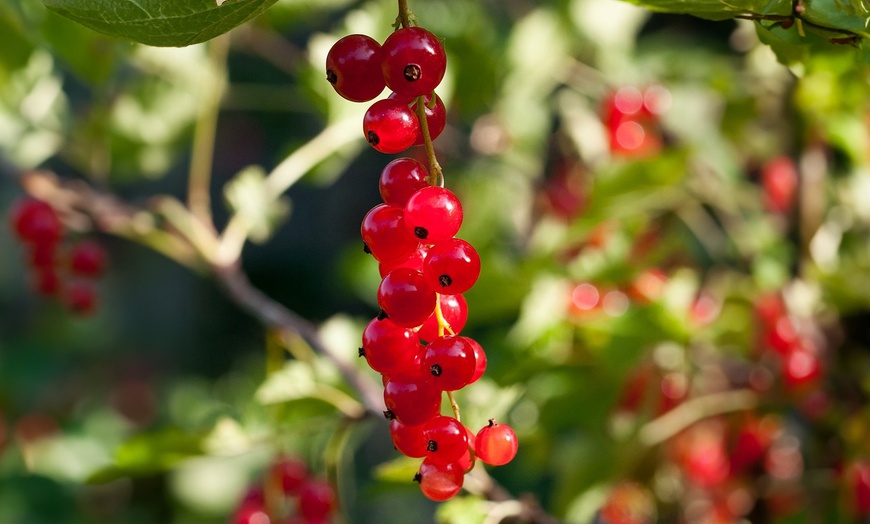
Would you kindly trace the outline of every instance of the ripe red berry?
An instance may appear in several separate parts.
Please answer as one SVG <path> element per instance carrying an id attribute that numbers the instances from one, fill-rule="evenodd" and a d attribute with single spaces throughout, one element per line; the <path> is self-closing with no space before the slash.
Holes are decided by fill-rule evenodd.
<path id="1" fill-rule="evenodd" d="M 451 238 L 433 246 L 430 250 L 423 267 L 423 273 L 428 284 L 439 293 L 450 295 L 463 293 L 472 287 L 478 279 L 481 269 L 480 259 L 476 251 L 467 241 L 456 238 Z"/>
<path id="2" fill-rule="evenodd" d="M 857 514 L 864 516 L 870 514 L 870 463 L 864 461 L 860 461 L 854 465 L 852 482 L 853 484 L 854 508 Z"/>
<path id="3" fill-rule="evenodd" d="M 62 287 L 62 282 L 58 273 L 54 267 L 38 267 L 33 276 L 33 285 L 36 292 L 45 297 L 57 296 L 61 291 Z"/>
<path id="4" fill-rule="evenodd" d="M 404 222 L 406 227 L 415 237 L 428 244 L 435 244 L 451 238 L 457 233 L 462 223 L 463 213 L 459 199 L 450 190 L 435 186 L 431 186 L 419 190 L 411 196 L 405 206 Z"/>
<path id="5" fill-rule="evenodd" d="M 339 95 L 348 100 L 356 102 L 363 102 L 371 100 L 378 96 L 383 90 L 385 85 L 381 69 L 381 45 L 369 36 L 360 34 L 352 34 L 342 38 L 333 45 L 326 58 L 326 73 L 327 79 Z"/>
<path id="6" fill-rule="evenodd" d="M 439 464 L 433 463 L 428 459 L 424 459 L 417 474 L 414 479 L 420 484 L 420 488 L 422 492 L 427 498 L 438 502 L 448 500 L 457 494 L 462 488 L 464 477 L 464 473 L 461 467 L 457 463 L 447 464 Z"/>
<path id="7" fill-rule="evenodd" d="M 518 451 L 518 441 L 516 435 L 509 425 L 496 423 L 494 420 L 490 420 L 488 425 L 479 430 L 475 439 L 475 451 L 478 457 L 487 464 L 497 466 L 506 464 L 512 460 Z"/>
<path id="8" fill-rule="evenodd" d="M 456 463 L 464 473 L 470 472 L 476 461 L 476 453 L 474 448 L 475 442 L 475 435 L 467 426 L 465 428 L 468 445 L 463 455 Z"/>
<path id="9" fill-rule="evenodd" d="M 275 481 L 285 494 L 297 494 L 305 483 L 309 476 L 309 472 L 306 464 L 298 458 L 281 456 L 277 459 L 271 468 L 271 473 Z"/>
<path id="10" fill-rule="evenodd" d="M 75 313 L 85 315 L 92 313 L 97 308 L 97 297 L 96 292 L 93 286 L 90 282 L 82 281 L 75 281 L 68 284 L 64 289 L 64 300 L 68 308 Z"/>
<path id="11" fill-rule="evenodd" d="M 53 243 L 37 243 L 29 246 L 30 248 L 30 264 L 35 268 L 49 268 L 55 266 L 57 255 L 57 245 Z"/>
<path id="12" fill-rule="evenodd" d="M 325 519 L 328 515 L 334 511 L 336 502 L 335 492 L 331 485 L 325 481 L 314 479 L 309 479 L 301 489 L 299 494 L 298 507 L 299 514 L 306 519 L 310 521 L 319 521 Z"/>
<path id="13" fill-rule="evenodd" d="M 105 266 L 106 256 L 105 251 L 99 243 L 92 241 L 82 241 L 75 245 L 71 250 L 69 256 L 70 269 L 72 273 L 83 276 L 92 277 L 97 276 L 103 272 Z"/>
<path id="14" fill-rule="evenodd" d="M 390 376 L 384 386 L 384 396 L 385 404 L 390 414 L 404 424 L 413 426 L 423 424 L 440 412 L 441 402 L 441 392 L 429 383 L 427 375 L 417 370 L 408 370 L 407 372 Z"/>
<path id="15" fill-rule="evenodd" d="M 421 27 L 406 27 L 393 32 L 385 41 L 382 47 L 382 72 L 386 85 L 393 91 L 400 94 L 414 97 L 428 94 L 438 86 L 446 72 L 446 56 L 443 46 L 436 36 Z"/>
<path id="16" fill-rule="evenodd" d="M 424 262 L 428 254 L 430 246 L 423 244 L 419 244 L 416 250 L 407 257 L 398 259 L 379 262 L 379 273 L 382 279 L 392 271 L 399 268 L 407 268 L 422 272 Z"/>
<path id="17" fill-rule="evenodd" d="M 486 355 L 481 345 L 476 341 L 470 338 L 466 338 L 471 345 L 473 349 L 475 357 L 475 363 L 476 363 L 474 372 L 469 382 L 471 384 L 477 381 L 485 372 L 487 364 L 487 360 Z"/>
<path id="18" fill-rule="evenodd" d="M 421 367 L 432 376 L 432 384 L 444 391 L 452 391 L 460 389 L 468 384 L 473 376 L 476 366 L 474 350 L 466 337 L 455 335 L 449 335 L 441 337 L 437 337 L 426 346 L 422 355 Z"/>
<path id="19" fill-rule="evenodd" d="M 790 389 L 796 389 L 813 384 L 820 379 L 822 373 L 820 363 L 816 354 L 802 345 L 796 345 L 785 357 L 783 361 L 783 377 L 785 381 L 785 385 Z"/>
<path id="20" fill-rule="evenodd" d="M 446 109 L 441 99 L 434 92 L 424 95 L 424 111 L 426 118 L 426 123 L 431 140 L 435 140 L 443 131 L 446 126 Z M 419 115 L 418 110 L 419 98 L 403 96 L 393 92 L 389 97 L 403 102 L 410 106 L 415 115 Z M 420 123 L 420 131 L 417 136 L 413 145 L 416 146 L 423 145 L 425 141 L 422 129 L 422 123 Z M 435 97 L 434 103 L 432 100 L 433 93 Z"/>
<path id="21" fill-rule="evenodd" d="M 418 161 L 411 158 L 398 158 L 386 165 L 381 174 L 379 181 L 379 190 L 384 203 L 404 208 L 409 197 L 418 190 L 428 186 L 429 171 Z"/>
<path id="22" fill-rule="evenodd" d="M 11 218 L 13 229 L 21 241 L 34 244 L 54 244 L 59 241 L 63 233 L 63 229 L 59 219 L 53 208 L 45 202 L 29 198 L 25 198 L 17 203 L 11 213 Z"/>
<path id="23" fill-rule="evenodd" d="M 375 318 L 366 327 L 362 336 L 362 352 L 370 367 L 381 374 L 392 374 L 408 367 L 419 353 L 419 346 L 417 334 L 411 329 L 399 326 L 390 320 Z"/>
<path id="24" fill-rule="evenodd" d="M 419 132 L 419 123 L 415 114 L 407 105 L 392 99 L 384 99 L 376 102 L 365 112 L 363 123 L 363 132 L 369 144 L 378 151 L 389 154 L 398 153 L 412 146 Z"/>
<path id="25" fill-rule="evenodd" d="M 468 450 L 468 439 L 466 429 L 461 423 L 454 418 L 445 416 L 437 416 L 427 421 L 423 426 L 423 435 L 427 442 L 426 447 L 426 456 L 430 462 L 441 464 L 457 463 Z"/>
<path id="26" fill-rule="evenodd" d="M 397 450 L 408 457 L 417 458 L 425 457 L 427 453 L 427 449 L 428 439 L 424 437 L 423 431 L 424 425 L 408 425 L 403 423 L 397 419 L 390 420 L 390 433 L 393 443 Z"/>
<path id="27" fill-rule="evenodd" d="M 453 334 L 459 334 L 465 326 L 468 315 L 468 309 L 466 299 L 460 294 L 454 295 L 439 295 L 439 302 L 442 316 L 448 325 Z M 418 337 L 422 340 L 428 342 L 433 340 L 438 337 L 438 323 L 436 315 L 433 313 L 420 328 L 418 332 Z"/>
<path id="28" fill-rule="evenodd" d="M 379 261 L 383 262 L 407 258 L 417 249 L 419 243 L 413 235 L 409 234 L 403 220 L 404 211 L 399 207 L 383 204 L 379 204 L 370 210 L 365 216 L 361 225 L 361 236 L 369 252 Z"/>
<path id="29" fill-rule="evenodd" d="M 377 296 L 378 303 L 389 319 L 401 327 L 417 327 L 424 323 L 434 310 L 436 302 L 436 293 L 426 283 L 422 272 L 407 268 L 398 268 L 390 272 L 379 285 Z"/>
<path id="30" fill-rule="evenodd" d="M 770 211 L 776 213 L 786 213 L 793 207 L 797 194 L 799 179 L 797 167 L 794 161 L 786 156 L 778 156 L 765 163 L 761 171 L 761 182 L 764 195 L 765 207 Z"/>

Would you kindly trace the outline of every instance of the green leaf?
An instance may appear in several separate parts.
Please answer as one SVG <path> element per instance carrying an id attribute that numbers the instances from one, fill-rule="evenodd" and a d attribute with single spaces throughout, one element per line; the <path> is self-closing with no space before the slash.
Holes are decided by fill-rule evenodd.
<path id="1" fill-rule="evenodd" d="M 688 14 L 711 20 L 724 20 L 740 16 L 754 15 L 787 17 L 791 15 L 793 7 L 791 0 L 752 0 L 737 2 L 730 2 L 723 0 L 627 0 L 633 3 L 657 12 Z"/>
<path id="2" fill-rule="evenodd" d="M 219 5 L 216 0 L 43 0 L 46 7 L 95 31 L 120 38 L 154 46 L 187 46 L 208 40 L 224 33 L 260 14 L 278 0 L 229 0 Z"/>
<path id="3" fill-rule="evenodd" d="M 198 434 L 190 434 L 171 427 L 157 432 L 138 435 L 132 438 L 120 446 L 115 453 L 115 464 L 97 471 L 88 478 L 88 482 L 94 484 L 102 483 L 126 476 L 138 476 L 150 474 L 170 469 L 184 459 L 202 454 L 202 436 Z"/>
<path id="4" fill-rule="evenodd" d="M 805 11 L 800 17 L 807 22 L 819 26 L 836 30 L 847 31 L 866 37 L 870 36 L 867 27 L 870 16 L 870 12 L 864 0 L 804 0 Z"/>
<path id="5" fill-rule="evenodd" d="M 289 361 L 282 370 L 271 373 L 258 389 L 255 395 L 256 400 L 263 404 L 271 404 L 295 400 L 310 396 L 318 386 L 310 366 L 298 361 Z"/>
<path id="6" fill-rule="evenodd" d="M 265 172 L 259 167 L 254 166 L 246 168 L 237 174 L 225 187 L 225 195 L 228 205 L 244 222 L 247 227 L 251 240 L 257 242 L 265 242 L 271 235 L 279 223 L 289 214 L 290 208 L 289 201 L 277 195 L 273 195 L 265 183 L 266 177 Z"/>

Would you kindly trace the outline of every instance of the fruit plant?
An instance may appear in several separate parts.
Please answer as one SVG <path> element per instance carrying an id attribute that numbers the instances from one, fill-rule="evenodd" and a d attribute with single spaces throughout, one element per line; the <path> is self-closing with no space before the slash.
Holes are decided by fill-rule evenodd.
<path id="1" fill-rule="evenodd" d="M 0 8 L 0 204 L 8 216 L 0 240 L 8 255 L 0 275 L 0 522 L 464 523 L 855 522 L 870 517 L 868 281 L 870 99 L 866 10 L 861 3 L 749 1 L 736 5 L 695 0 L 430 1 L 164 0 L 23 0 Z"/>

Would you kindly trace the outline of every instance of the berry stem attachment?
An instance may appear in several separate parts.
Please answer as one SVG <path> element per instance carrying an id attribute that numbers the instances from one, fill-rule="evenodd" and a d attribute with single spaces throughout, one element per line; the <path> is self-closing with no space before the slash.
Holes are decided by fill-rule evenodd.
<path id="1" fill-rule="evenodd" d="M 443 173 L 440 165 L 437 160 L 435 153 L 432 139 L 430 134 L 425 111 L 426 107 L 425 97 L 422 96 L 417 99 L 416 109 L 417 115 L 424 141 L 427 156 L 429 163 L 430 176 L 428 180 L 429 184 L 442 187 L 444 186 Z M 432 100 L 436 99 L 433 95 Z"/>
<path id="2" fill-rule="evenodd" d="M 439 337 L 444 336 L 446 332 L 453 336 L 455 333 L 452 329 L 449 324 L 446 320 L 444 316 L 442 311 L 440 299 L 441 295 L 436 293 L 436 302 L 435 311 L 434 311 L 437 323 L 437 333 Z"/>
<path id="3" fill-rule="evenodd" d="M 405 28 L 417 25 L 415 16 L 408 6 L 407 0 L 398 0 L 398 15 L 395 26 L 397 30 L 399 25 L 400 27 Z"/>
<path id="4" fill-rule="evenodd" d="M 447 396 L 452 410 L 454 415 L 454 417 L 457 421 L 461 422 L 460 414 L 460 410 L 459 406 L 454 397 L 452 391 L 446 391 Z"/>

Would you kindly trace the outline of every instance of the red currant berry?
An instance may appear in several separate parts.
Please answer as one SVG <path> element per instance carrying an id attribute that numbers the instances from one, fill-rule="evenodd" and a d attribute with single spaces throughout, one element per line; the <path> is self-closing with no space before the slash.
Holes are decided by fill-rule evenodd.
<path id="1" fill-rule="evenodd" d="M 466 338 L 472 346 L 474 353 L 476 366 L 469 384 L 476 382 L 485 372 L 487 363 L 486 355 L 481 345 L 476 341 L 470 338 Z"/>
<path id="2" fill-rule="evenodd" d="M 408 106 L 395 100 L 384 99 L 376 102 L 368 109 L 364 116 L 363 125 L 364 134 L 368 142 L 374 149 L 387 154 L 398 153 L 413 145 L 419 130 L 419 123 L 416 116 Z"/>
<path id="3" fill-rule="evenodd" d="M 487 464 L 497 466 L 506 464 L 512 460 L 518 451 L 518 441 L 515 433 L 509 425 L 496 423 L 494 420 L 490 420 L 488 425 L 479 430 L 475 439 L 475 451 L 478 457 Z"/>
<path id="4" fill-rule="evenodd" d="M 429 285 L 439 293 L 449 295 L 463 293 L 472 287 L 478 279 L 481 269 L 480 259 L 476 251 L 467 241 L 456 238 L 451 238 L 433 246 L 430 250 L 424 264 L 423 273 Z"/>
<path id="5" fill-rule="evenodd" d="M 466 338 L 458 335 L 449 335 L 436 338 L 427 345 L 423 353 L 421 365 L 424 371 L 432 375 L 432 384 L 444 391 L 452 391 L 460 389 L 469 383 L 474 373 L 476 365 L 473 348 Z"/>
<path id="6" fill-rule="evenodd" d="M 428 439 L 424 437 L 423 431 L 424 425 L 417 425 L 411 426 L 404 424 L 397 419 L 390 420 L 390 433 L 393 443 L 397 450 L 408 457 L 417 458 L 425 457 L 427 453 L 427 449 Z"/>
<path id="7" fill-rule="evenodd" d="M 787 213 L 793 206 L 796 199 L 799 182 L 799 176 L 797 167 L 794 161 L 786 156 L 780 156 L 770 160 L 762 167 L 761 176 L 765 207 L 773 213 Z"/>
<path id="8" fill-rule="evenodd" d="M 405 373 L 394 375 L 389 377 L 384 387 L 384 398 L 386 407 L 394 418 L 407 425 L 420 425 L 439 414 L 441 405 L 441 393 L 428 382 L 427 376 L 418 370 L 410 370 Z"/>
<path id="9" fill-rule="evenodd" d="M 475 435 L 467 426 L 465 428 L 468 445 L 463 455 L 456 463 L 461 468 L 464 473 L 470 472 L 476 461 L 476 454 L 474 448 Z"/>
<path id="10" fill-rule="evenodd" d="M 370 367 L 377 372 L 384 374 L 391 374 L 406 368 L 412 363 L 414 358 L 419 352 L 418 338 L 412 329 L 401 327 L 388 319 L 382 319 L 375 318 L 366 327 L 362 336 L 362 352 Z"/>
<path id="11" fill-rule="evenodd" d="M 327 79 L 339 95 L 348 100 L 356 102 L 363 102 L 371 100 L 378 96 L 383 90 L 385 85 L 381 71 L 381 45 L 369 36 L 360 34 L 352 34 L 342 38 L 333 45 L 326 58 L 326 71 Z"/>
<path id="12" fill-rule="evenodd" d="M 83 276 L 92 277 L 97 276 L 102 273 L 105 267 L 106 256 L 105 251 L 101 245 L 93 241 L 82 241 L 74 246 L 71 251 L 69 257 L 70 270 L 75 274 Z"/>
<path id="13" fill-rule="evenodd" d="M 325 481 L 313 479 L 309 479 L 301 489 L 299 494 L 298 507 L 299 514 L 306 519 L 310 521 L 319 521 L 324 519 L 335 509 L 336 499 L 335 492 L 331 485 Z"/>
<path id="14" fill-rule="evenodd" d="M 380 195 L 385 203 L 403 208 L 410 196 L 418 190 L 428 186 L 429 171 L 419 162 L 411 158 L 398 158 L 386 165 L 381 174 L 379 182 Z"/>
<path id="15" fill-rule="evenodd" d="M 459 199 L 450 190 L 435 186 L 431 186 L 419 190 L 410 197 L 405 207 L 404 221 L 406 227 L 415 237 L 428 244 L 434 244 L 452 238 L 458 231 L 462 223 L 463 213 Z"/>
<path id="16" fill-rule="evenodd" d="M 454 463 L 461 459 L 468 449 L 468 439 L 466 429 L 461 423 L 454 418 L 445 416 L 437 416 L 427 421 L 423 426 L 423 434 L 427 442 L 426 446 L 427 456 L 431 463 L 447 464 Z"/>
<path id="17" fill-rule="evenodd" d="M 436 502 L 445 501 L 453 497 L 461 490 L 464 479 L 464 473 L 460 466 L 456 463 L 448 464 L 440 464 L 432 463 L 428 458 L 423 460 L 419 470 L 414 480 L 420 484 L 420 488 L 423 494 L 428 498 Z"/>
<path id="18" fill-rule="evenodd" d="M 26 198 L 16 204 L 11 213 L 11 218 L 14 231 L 22 242 L 37 244 L 55 244 L 61 237 L 63 233 L 62 225 L 53 208 L 45 202 L 30 198 Z"/>
<path id="19" fill-rule="evenodd" d="M 446 126 L 446 109 L 441 99 L 436 95 L 433 103 L 431 94 L 424 95 L 424 110 L 426 118 L 426 123 L 430 136 L 430 140 L 435 140 L 443 131 Z M 418 115 L 418 110 L 419 98 L 407 97 L 393 92 L 389 97 L 407 103 L 411 108 L 415 115 Z M 413 145 L 416 146 L 423 145 L 425 141 L 421 124 L 419 133 Z"/>
<path id="20" fill-rule="evenodd" d="M 459 334 L 465 326 L 467 320 L 468 314 L 467 302 L 461 294 L 454 295 L 439 295 L 439 302 L 442 316 L 446 322 L 453 334 Z M 428 342 L 433 340 L 438 337 L 438 321 L 436 315 L 433 313 L 419 329 L 418 335 L 421 340 Z"/>
<path id="21" fill-rule="evenodd" d="M 270 518 L 265 508 L 265 503 L 257 505 L 253 504 L 244 504 L 239 507 L 234 514 L 232 520 L 232 524 L 267 524 L 270 522 Z"/>
<path id="22" fill-rule="evenodd" d="M 384 261 L 379 263 L 379 272 L 382 279 L 392 271 L 399 268 L 407 268 L 422 272 L 424 262 L 428 254 L 430 246 L 423 244 L 419 244 L 417 248 L 408 258 Z"/>
<path id="23" fill-rule="evenodd" d="M 297 458 L 287 457 L 279 457 L 271 468 L 272 478 L 285 494 L 298 494 L 309 477 L 309 472 L 306 464 Z"/>
<path id="24" fill-rule="evenodd" d="M 34 278 L 33 285 L 36 292 L 45 297 L 51 297 L 56 296 L 62 291 L 62 282 L 58 273 L 54 267 L 45 267 L 43 268 L 38 268 L 34 274 Z"/>
<path id="25" fill-rule="evenodd" d="M 786 386 L 790 389 L 798 389 L 812 384 L 819 380 L 822 373 L 820 363 L 816 354 L 810 350 L 805 348 L 801 345 L 797 345 L 786 355 L 783 361 L 783 374 Z"/>
<path id="26" fill-rule="evenodd" d="M 379 204 L 370 210 L 364 218 L 361 227 L 361 235 L 367 249 L 380 262 L 407 258 L 416 250 L 419 244 L 416 238 L 409 234 L 403 222 L 403 208 L 383 204 Z"/>
<path id="27" fill-rule="evenodd" d="M 56 263 L 57 247 L 55 243 L 37 243 L 30 246 L 30 264 L 35 268 L 40 268 L 40 269 L 53 267 Z"/>
<path id="28" fill-rule="evenodd" d="M 434 310 L 436 302 L 436 293 L 426 283 L 422 273 L 408 268 L 399 268 L 392 271 L 384 278 L 379 286 L 377 296 L 378 303 L 389 319 L 401 327 L 416 327 L 424 323 Z"/>
<path id="29" fill-rule="evenodd" d="M 864 516 L 870 514 L 870 463 L 861 461 L 855 464 L 853 472 L 853 483 L 854 505 L 855 511 L 860 515 Z"/>
<path id="30" fill-rule="evenodd" d="M 75 313 L 83 315 L 87 315 L 93 312 L 97 306 L 97 297 L 95 289 L 91 283 L 83 281 L 74 281 L 66 286 L 64 290 L 64 299 L 68 308 Z"/>
<path id="31" fill-rule="evenodd" d="M 421 27 L 406 27 L 393 32 L 385 41 L 382 47 L 382 73 L 387 86 L 393 91 L 400 94 L 413 97 L 425 95 L 435 89 L 442 80 L 446 70 L 446 56 L 443 46 L 436 36 Z"/>

